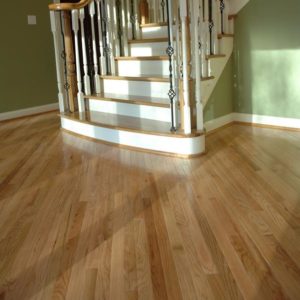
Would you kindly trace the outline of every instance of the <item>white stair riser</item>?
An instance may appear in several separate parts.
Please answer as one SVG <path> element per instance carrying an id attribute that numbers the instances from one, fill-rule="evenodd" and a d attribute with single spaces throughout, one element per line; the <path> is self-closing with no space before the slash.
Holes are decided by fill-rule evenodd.
<path id="1" fill-rule="evenodd" d="M 167 38 L 168 36 L 167 26 L 161 26 L 159 27 L 146 27 L 142 28 L 142 37 L 143 39 L 150 38 Z"/>
<path id="2" fill-rule="evenodd" d="M 146 61 L 130 60 L 128 61 L 119 61 L 118 64 L 118 72 L 119 76 L 134 76 L 149 75 L 168 76 L 169 74 L 169 62 L 165 60 L 155 61 Z"/>
<path id="3" fill-rule="evenodd" d="M 205 136 L 193 137 L 187 138 L 156 135 L 109 128 L 94 125 L 80 122 L 61 117 L 62 128 L 71 132 L 95 139 L 115 144 L 127 146 L 145 150 L 156 151 L 185 156 L 194 155 L 198 155 L 205 152 Z"/>
<path id="4" fill-rule="evenodd" d="M 156 42 L 154 43 L 134 43 L 130 44 L 130 55 L 133 56 L 159 56 L 166 55 L 167 43 L 168 42 Z"/>
<path id="5" fill-rule="evenodd" d="M 135 104 L 106 101 L 89 99 L 89 107 L 91 111 L 95 111 L 100 112 L 121 115 L 135 117 L 146 119 L 157 120 L 155 121 L 171 122 L 171 115 L 170 108 L 152 106 Z"/>
<path id="6" fill-rule="evenodd" d="M 127 95 L 131 95 L 151 97 L 167 99 L 168 98 L 169 82 L 156 82 L 148 81 L 150 82 L 142 81 L 116 80 L 105 79 L 103 81 L 104 88 L 104 92 L 113 94 L 117 92 L 118 94 Z"/>

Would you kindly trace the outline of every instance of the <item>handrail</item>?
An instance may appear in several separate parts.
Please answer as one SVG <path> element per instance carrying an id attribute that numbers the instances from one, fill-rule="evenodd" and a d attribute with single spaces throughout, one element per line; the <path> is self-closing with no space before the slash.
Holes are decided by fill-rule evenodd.
<path id="1" fill-rule="evenodd" d="M 81 0 L 77 3 L 52 3 L 48 5 L 49 9 L 49 10 L 54 11 L 70 11 L 83 8 L 89 4 L 93 0 Z"/>

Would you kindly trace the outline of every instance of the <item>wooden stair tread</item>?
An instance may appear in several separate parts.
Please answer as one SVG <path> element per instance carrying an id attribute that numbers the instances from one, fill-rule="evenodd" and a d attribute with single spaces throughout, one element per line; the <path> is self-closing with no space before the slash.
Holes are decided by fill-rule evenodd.
<path id="1" fill-rule="evenodd" d="M 128 43 L 131 44 L 148 43 L 153 43 L 168 42 L 168 38 L 149 38 L 147 39 L 143 39 L 129 40 Z"/>
<path id="2" fill-rule="evenodd" d="M 194 131 L 189 135 L 184 134 L 183 130 L 179 130 L 175 132 L 170 132 L 170 123 L 166 122 L 159 121 L 126 116 L 92 111 L 81 113 L 77 112 L 73 113 L 62 113 L 61 117 L 67 118 L 76 121 L 101 127 L 119 130 L 135 132 L 145 134 L 158 135 L 175 137 L 182 138 L 192 137 L 199 136 L 204 133 L 199 131 Z"/>
<path id="3" fill-rule="evenodd" d="M 108 75 L 103 75 L 102 74 L 101 79 L 118 80 L 138 81 L 155 82 L 169 82 L 169 76 L 164 76 L 152 75 L 154 76 L 149 75 L 143 76 L 144 75 L 138 76 L 126 76 Z M 215 78 L 214 76 L 210 76 L 208 77 L 202 77 L 201 80 L 204 81 L 211 80 Z"/>
<path id="4" fill-rule="evenodd" d="M 215 54 L 213 55 L 207 55 L 206 58 L 208 60 L 210 59 L 223 58 L 227 56 L 224 54 Z"/>
<path id="5" fill-rule="evenodd" d="M 134 104 L 152 106 L 168 108 L 170 107 L 169 100 L 169 99 L 158 98 L 141 96 L 127 95 L 118 94 L 106 93 L 100 93 L 102 94 L 98 94 L 88 95 L 84 97 L 85 99 L 102 100 L 116 102 Z"/>
<path id="6" fill-rule="evenodd" d="M 228 20 L 236 19 L 238 16 L 237 14 L 232 14 L 228 15 Z"/>
<path id="7" fill-rule="evenodd" d="M 169 59 L 168 56 L 123 56 L 121 57 L 115 57 L 115 60 L 120 61 L 129 61 L 133 60 L 150 61 L 163 60 L 167 60 Z"/>
<path id="8" fill-rule="evenodd" d="M 168 23 L 166 22 L 157 22 L 159 23 L 155 23 L 141 24 L 140 27 L 142 28 L 157 27 L 168 26 Z"/>
<path id="9" fill-rule="evenodd" d="M 235 34 L 218 34 L 218 39 L 227 38 L 228 37 L 232 37 L 233 39 L 234 35 Z"/>
<path id="10" fill-rule="evenodd" d="M 101 77 L 102 79 L 119 80 L 138 81 L 157 82 L 169 82 L 169 78 L 168 76 L 150 75 L 132 76 L 126 76 L 108 75 L 102 75 Z"/>

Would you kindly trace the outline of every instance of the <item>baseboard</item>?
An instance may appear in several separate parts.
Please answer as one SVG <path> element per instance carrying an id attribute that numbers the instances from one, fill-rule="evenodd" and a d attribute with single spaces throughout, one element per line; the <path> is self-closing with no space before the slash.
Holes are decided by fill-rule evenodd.
<path id="1" fill-rule="evenodd" d="M 290 118 L 285 118 L 269 116 L 249 114 L 237 113 L 233 113 L 226 115 L 207 122 L 205 124 L 206 132 L 211 133 L 223 127 L 231 124 L 236 123 L 247 125 L 276 128 L 278 129 L 295 130 L 300 130 L 300 119 Z"/>
<path id="2" fill-rule="evenodd" d="M 207 133 L 211 133 L 215 131 L 216 130 L 233 123 L 234 121 L 232 112 L 231 114 L 226 115 L 209 121 L 205 123 L 205 128 Z"/>
<path id="3" fill-rule="evenodd" d="M 58 110 L 59 107 L 57 102 L 52 104 L 48 104 L 46 105 L 33 107 L 19 110 L 2 113 L 0 113 L 0 121 L 8 120 L 33 115 L 51 111 Z"/>
<path id="4" fill-rule="evenodd" d="M 233 113 L 233 120 L 236 122 L 252 124 L 284 129 L 300 130 L 300 119 L 290 118 L 286 118 L 269 116 L 259 115 L 249 114 L 237 113 Z"/>

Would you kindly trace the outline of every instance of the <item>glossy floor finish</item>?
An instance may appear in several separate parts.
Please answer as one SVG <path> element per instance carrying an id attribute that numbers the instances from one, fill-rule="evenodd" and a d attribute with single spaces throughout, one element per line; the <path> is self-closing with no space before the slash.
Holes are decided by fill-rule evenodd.
<path id="1" fill-rule="evenodd" d="M 31 299 L 84 299 L 171 299 L 299 299 L 300 291 L 300 133 L 234 125 L 207 137 L 208 155 L 190 160 L 178 159 L 126 150 L 83 139 L 60 130 L 59 118 L 54 113 L 39 116 L 0 124 L 0 299 L 26 300 Z"/>

